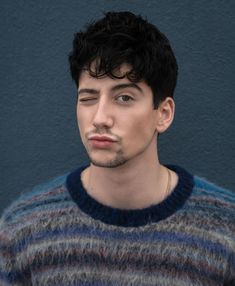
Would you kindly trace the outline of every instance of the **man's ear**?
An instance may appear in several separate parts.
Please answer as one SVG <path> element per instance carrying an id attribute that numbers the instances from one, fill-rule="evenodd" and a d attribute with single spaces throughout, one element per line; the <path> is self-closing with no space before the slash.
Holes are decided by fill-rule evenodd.
<path id="1" fill-rule="evenodd" d="M 174 101 L 171 97 L 167 97 L 164 101 L 161 102 L 156 110 L 156 130 L 158 133 L 162 133 L 166 131 L 168 129 L 172 122 L 174 118 L 175 109 L 175 105 Z"/>

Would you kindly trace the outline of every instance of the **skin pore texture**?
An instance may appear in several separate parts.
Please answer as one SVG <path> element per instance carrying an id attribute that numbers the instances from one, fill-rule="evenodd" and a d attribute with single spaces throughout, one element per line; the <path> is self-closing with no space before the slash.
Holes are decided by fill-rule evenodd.
<path id="1" fill-rule="evenodd" d="M 102 204 L 121 209 L 138 209 L 147 207 L 160 202 L 166 198 L 166 192 L 168 181 L 168 173 L 166 167 L 162 166 L 159 162 L 156 143 L 158 134 L 162 133 L 171 125 L 174 115 L 174 102 L 172 98 L 168 97 L 160 103 L 157 109 L 153 109 L 153 97 L 151 88 L 143 81 L 136 83 L 131 83 L 127 77 L 120 79 L 115 79 L 105 76 L 98 78 L 93 77 L 85 70 L 80 74 L 79 83 L 77 109 L 77 119 L 81 138 L 90 159 L 91 165 L 82 172 L 82 182 L 87 191 L 91 196 Z M 178 178 L 174 172 L 170 171 L 171 182 L 170 191 L 176 186 Z M 125 73 L 131 68 L 127 65 L 123 64 L 118 71 L 121 74 Z"/>

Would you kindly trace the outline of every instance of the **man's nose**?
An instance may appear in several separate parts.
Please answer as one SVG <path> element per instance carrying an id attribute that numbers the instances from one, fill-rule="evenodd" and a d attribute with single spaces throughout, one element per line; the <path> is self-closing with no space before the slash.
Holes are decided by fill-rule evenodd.
<path id="1" fill-rule="evenodd" d="M 93 125 L 97 128 L 110 128 L 112 127 L 114 122 L 113 118 L 112 109 L 110 105 L 107 101 L 103 100 L 101 100 L 97 103 L 97 107 L 93 120 Z"/>

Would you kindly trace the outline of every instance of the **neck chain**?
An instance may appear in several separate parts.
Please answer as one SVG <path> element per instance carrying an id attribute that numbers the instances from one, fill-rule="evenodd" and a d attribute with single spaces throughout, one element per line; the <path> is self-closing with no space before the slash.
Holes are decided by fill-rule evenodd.
<path id="1" fill-rule="evenodd" d="M 164 200 L 169 196 L 171 189 L 171 174 L 168 168 L 166 168 L 168 176 L 167 183 L 167 187 L 164 194 Z"/>

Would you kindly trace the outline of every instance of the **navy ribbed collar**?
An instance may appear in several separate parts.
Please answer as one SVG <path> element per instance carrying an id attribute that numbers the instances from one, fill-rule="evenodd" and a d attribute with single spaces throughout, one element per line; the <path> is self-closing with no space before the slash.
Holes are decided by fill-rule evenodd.
<path id="1" fill-rule="evenodd" d="M 179 166 L 167 165 L 168 168 L 176 172 L 179 178 L 178 183 L 171 195 L 162 202 L 143 209 L 131 210 L 125 210 L 109 207 L 98 202 L 87 193 L 82 184 L 81 179 L 81 173 L 88 166 L 82 166 L 69 174 L 66 180 L 66 186 L 72 198 L 81 210 L 93 218 L 108 224 L 127 227 L 134 227 L 146 225 L 146 224 L 159 221 L 165 219 L 173 214 L 182 207 L 190 195 L 192 191 L 194 183 L 193 176 L 185 170 Z"/>

